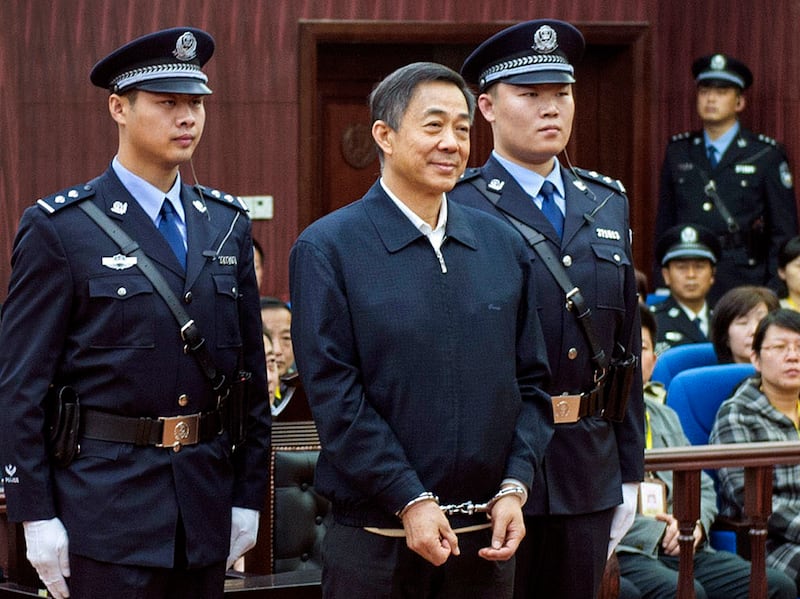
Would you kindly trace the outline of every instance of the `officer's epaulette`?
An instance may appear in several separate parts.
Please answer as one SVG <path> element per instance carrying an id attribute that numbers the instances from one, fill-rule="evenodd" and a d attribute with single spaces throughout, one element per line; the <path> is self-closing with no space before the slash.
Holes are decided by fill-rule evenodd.
<path id="1" fill-rule="evenodd" d="M 95 195 L 95 190 L 90 184 L 86 183 L 67 188 L 49 196 L 37 200 L 37 205 L 50 215 L 68 206 L 73 205 L 80 201 Z"/>
<path id="2" fill-rule="evenodd" d="M 601 174 L 592 170 L 587 170 L 582 168 L 574 167 L 573 170 L 578 177 L 589 179 L 595 182 L 610 188 L 615 191 L 620 193 L 625 194 L 626 190 L 621 181 Z"/>
<path id="3" fill-rule="evenodd" d="M 686 132 L 679 133 L 672 136 L 671 135 L 670 142 L 682 141 L 680 140 L 688 139 L 693 135 L 693 131 L 684 131 Z"/>
<path id="4" fill-rule="evenodd" d="M 772 146 L 776 147 L 780 144 L 775 139 L 766 135 L 762 134 L 757 134 L 756 136 L 759 141 Z"/>
<path id="5" fill-rule="evenodd" d="M 199 192 L 204 199 L 213 199 L 218 201 L 221 203 L 232 206 L 245 213 L 249 213 L 249 209 L 245 202 L 239 197 L 222 191 L 197 184 L 193 188 Z"/>

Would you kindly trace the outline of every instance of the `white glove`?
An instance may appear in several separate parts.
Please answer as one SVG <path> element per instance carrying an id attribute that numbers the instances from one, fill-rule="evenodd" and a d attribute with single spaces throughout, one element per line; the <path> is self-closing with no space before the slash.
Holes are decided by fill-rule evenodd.
<path id="1" fill-rule="evenodd" d="M 638 483 L 623 483 L 622 487 L 623 503 L 617 506 L 614 513 L 611 525 L 610 538 L 607 557 L 610 557 L 613 552 L 633 523 L 636 511 L 639 485 Z"/>
<path id="2" fill-rule="evenodd" d="M 226 569 L 230 569 L 236 560 L 256 545 L 260 514 L 257 510 L 237 507 L 233 507 L 231 519 L 231 534 L 230 551 L 226 565 Z"/>
<path id="3" fill-rule="evenodd" d="M 66 530 L 58 517 L 47 520 L 28 521 L 23 522 L 24 534 L 27 547 L 27 558 L 36 569 L 37 573 L 51 595 L 56 599 L 63 599 L 70 596 L 66 580 L 70 575 L 68 551 L 68 538 Z"/>

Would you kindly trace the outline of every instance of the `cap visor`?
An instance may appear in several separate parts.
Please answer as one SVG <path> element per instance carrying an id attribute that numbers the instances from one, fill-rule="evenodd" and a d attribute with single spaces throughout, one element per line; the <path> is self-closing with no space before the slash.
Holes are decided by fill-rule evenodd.
<path id="1" fill-rule="evenodd" d="M 716 258 L 711 251 L 696 249 L 685 249 L 681 250 L 677 250 L 669 252 L 662 257 L 661 265 L 666 266 L 669 261 L 676 259 L 708 259 L 712 265 L 716 265 Z"/>
<path id="2" fill-rule="evenodd" d="M 148 81 L 136 84 L 129 89 L 138 89 L 150 92 L 163 93 L 171 93 L 195 95 L 208 95 L 212 94 L 212 90 L 201 81 L 186 79 L 164 79 L 160 80 Z"/>
<path id="3" fill-rule="evenodd" d="M 569 72 L 551 70 L 532 72 L 519 74 L 497 80 L 506 83 L 516 85 L 523 85 L 546 84 L 550 83 L 559 84 L 568 84 L 576 82 L 574 78 Z"/>

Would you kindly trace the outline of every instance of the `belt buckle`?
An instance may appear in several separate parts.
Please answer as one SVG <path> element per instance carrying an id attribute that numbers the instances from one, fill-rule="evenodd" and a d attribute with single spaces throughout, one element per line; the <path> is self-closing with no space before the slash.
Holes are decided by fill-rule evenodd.
<path id="1" fill-rule="evenodd" d="M 554 421 L 555 424 L 572 423 L 577 422 L 580 418 L 580 411 L 582 395 L 569 395 L 566 394 L 562 395 L 551 396 Z"/>
<path id="2" fill-rule="evenodd" d="M 157 443 L 155 447 L 168 447 L 172 448 L 174 452 L 179 452 L 183 445 L 192 445 L 198 443 L 199 431 L 200 414 L 193 414 L 184 416 L 170 417 L 159 417 L 158 420 L 162 422 L 163 426 L 161 443 Z"/>

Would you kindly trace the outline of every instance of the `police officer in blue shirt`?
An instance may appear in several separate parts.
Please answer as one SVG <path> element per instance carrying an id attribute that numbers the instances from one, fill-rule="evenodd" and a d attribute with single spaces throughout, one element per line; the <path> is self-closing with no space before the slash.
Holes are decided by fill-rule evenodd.
<path id="1" fill-rule="evenodd" d="M 546 390 L 551 397 L 556 430 L 524 509 L 527 534 L 517 553 L 515 596 L 584 599 L 597 595 L 607 557 L 633 520 L 638 484 L 643 475 L 643 408 L 640 382 L 632 385 L 620 423 L 606 418 L 604 367 L 594 357 L 626 355 L 640 350 L 636 284 L 630 244 L 629 205 L 621 183 L 598 173 L 563 165 L 557 157 L 567 146 L 574 118 L 574 67 L 584 51 L 584 38 L 574 26 L 557 20 L 536 20 L 509 27 L 484 42 L 468 57 L 461 70 L 466 80 L 478 86 L 478 106 L 493 130 L 494 150 L 484 166 L 466 174 L 451 194 L 453 200 L 487 211 L 508 222 L 515 221 L 539 234 L 539 242 L 566 274 L 568 298 L 537 249 L 528 248 L 537 283 L 537 303 L 553 377 Z M 593 343 L 580 322 L 573 287 L 577 287 L 591 316 Z"/>
<path id="2" fill-rule="evenodd" d="M 185 26 L 153 33 L 128 43 L 97 63 L 91 73 L 92 83 L 109 91 L 108 110 L 118 129 L 119 147 L 110 167 L 98 178 L 43 198 L 24 212 L 13 247 L 11 279 L 0 332 L 0 411 L 9 425 L 1 428 L 0 445 L 9 520 L 23 522 L 28 556 L 52 597 L 222 597 L 226 567 L 254 544 L 266 490 L 270 426 L 265 367 L 250 222 L 243 205 L 231 195 L 181 181 L 179 166 L 190 161 L 203 132 L 208 79 L 201 69 L 214 51 L 214 40 L 204 31 Z M 234 383 L 240 371 L 251 371 L 252 395 L 246 416 L 231 408 L 247 409 Z M 55 418 L 71 435 L 49 435 L 49 414 L 80 414 L 79 421 Z M 122 248 L 99 225 L 95 217 L 134 240 Z M 170 293 L 163 293 L 147 272 L 159 274 Z M 181 330 L 173 309 L 191 319 Z M 248 429 L 245 438 L 237 438 L 238 424 Z M 165 298 L 171 294 L 176 304 L 169 307 Z"/>
<path id="3" fill-rule="evenodd" d="M 670 290 L 669 297 L 649 308 L 654 314 L 658 328 L 658 334 L 655 340 L 656 355 L 677 345 L 708 342 L 711 314 L 711 307 L 706 299 L 713 285 L 717 258 L 720 252 L 718 238 L 705 227 L 681 224 L 667 230 L 657 242 L 657 256 L 661 264 L 662 275 Z"/>
<path id="4" fill-rule="evenodd" d="M 732 57 L 719 53 L 698 58 L 691 67 L 697 86 L 697 111 L 704 129 L 674 135 L 667 146 L 662 168 L 655 236 L 658 240 L 669 228 L 680 223 L 688 223 L 708 228 L 718 237 L 721 249 L 716 272 L 716 282 L 710 294 L 712 304 L 729 289 L 738 285 L 768 285 L 777 291 L 780 283 L 777 273 L 777 255 L 782 244 L 797 232 L 798 226 L 793 181 L 784 149 L 772 138 L 746 130 L 738 120 L 746 105 L 745 92 L 753 82 L 752 72 L 744 63 Z M 660 280 L 660 265 L 656 265 L 654 274 L 657 285 Z"/>

